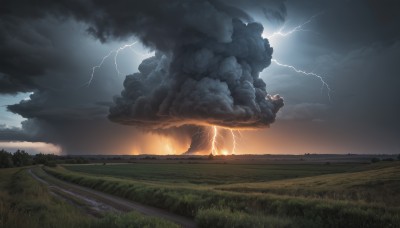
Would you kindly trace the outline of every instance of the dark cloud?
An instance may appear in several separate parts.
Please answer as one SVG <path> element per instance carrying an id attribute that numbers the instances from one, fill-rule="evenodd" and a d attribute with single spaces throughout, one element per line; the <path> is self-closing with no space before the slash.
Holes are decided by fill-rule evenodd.
<path id="1" fill-rule="evenodd" d="M 44 74 L 47 67 L 54 63 L 54 61 L 47 61 L 55 58 L 49 57 L 53 54 L 48 49 L 50 42 L 45 35 L 45 31 L 40 32 L 29 27 L 31 23 L 12 18 L 4 17 L 2 16 L 0 20 L 0 51 L 4 57 L 0 59 L 0 93 L 7 93 L 14 94 L 18 92 L 27 92 L 37 88 L 35 87 L 34 79 Z"/>
<path id="2" fill-rule="evenodd" d="M 172 54 L 166 55 L 158 54 L 154 57 L 144 60 L 139 67 L 140 73 L 128 76 L 124 83 L 125 89 L 115 101 L 116 105 L 110 109 L 110 120 L 120 123 L 151 128 L 165 128 L 190 124 L 210 126 L 214 125 L 232 128 L 257 128 L 266 127 L 274 121 L 276 113 L 283 104 L 283 100 L 278 96 L 269 96 L 266 91 L 265 84 L 259 77 L 259 73 L 270 64 L 272 50 L 267 40 L 261 37 L 262 26 L 256 23 L 244 24 L 238 20 L 234 20 L 233 25 L 232 41 L 228 43 L 220 43 L 216 40 L 204 38 L 195 43 L 185 45 L 174 50 Z"/>
<path id="3" fill-rule="evenodd" d="M 302 152 L 318 152 L 327 147 L 336 152 L 398 152 L 400 147 L 398 142 L 399 116 L 397 89 L 399 85 L 397 61 L 399 57 L 399 2 L 395 0 L 313 1 L 247 0 L 200 1 L 188 0 L 160 1 L 150 0 L 142 2 L 134 1 L 41 0 L 33 2 L 26 0 L 3 0 L 0 9 L 0 94 L 15 94 L 21 92 L 35 92 L 31 99 L 9 107 L 10 111 L 28 118 L 21 129 L 0 127 L 0 140 L 21 140 L 49 142 L 61 145 L 68 153 L 125 153 L 131 149 L 128 145 L 145 145 L 143 134 L 134 128 L 109 122 L 106 118 L 112 96 L 120 92 L 123 78 L 115 76 L 114 65 L 107 63 L 97 72 L 90 87 L 80 88 L 89 78 L 93 66 L 118 43 L 134 37 L 139 39 L 151 49 L 159 51 L 156 56 L 145 61 L 139 66 L 139 73 L 126 77 L 120 100 L 128 102 L 120 105 L 119 119 L 133 124 L 133 119 L 143 126 L 150 126 L 142 120 L 149 118 L 152 129 L 183 124 L 184 120 L 195 120 L 196 124 L 218 124 L 231 127 L 237 121 L 246 122 L 260 103 L 255 97 L 255 106 L 250 101 L 252 96 L 263 98 L 265 91 L 284 94 L 286 106 L 281 114 L 283 118 L 273 125 L 274 130 L 245 133 L 259 141 L 259 152 L 280 142 L 277 152 L 297 152 L 298 148 L 304 148 Z M 261 19 L 267 29 L 285 24 L 285 31 L 297 25 L 319 12 L 323 12 L 301 31 L 289 37 L 278 37 L 274 47 L 274 58 L 306 70 L 322 73 L 332 88 L 332 103 L 328 101 L 324 90 L 321 94 L 319 81 L 275 66 L 268 67 L 268 60 L 244 68 L 244 62 L 259 58 L 234 52 L 253 45 L 245 44 L 229 46 L 236 42 L 230 39 L 234 28 L 231 18 L 238 18 L 246 23 Z M 176 138 L 186 143 L 192 142 L 187 151 L 191 153 L 209 148 L 209 126 L 186 126 L 150 131 Z M 245 78 L 236 73 L 240 69 L 256 69 L 250 73 L 249 83 L 232 81 L 233 78 Z M 136 58 L 121 58 L 133 71 L 139 63 Z M 251 114 L 242 117 L 228 107 L 244 107 Z M 190 107 L 200 99 L 207 100 L 196 113 Z M 267 86 L 254 78 L 263 68 L 262 77 L 267 79 Z M 270 115 L 271 119 L 265 118 L 264 126 L 272 120 L 274 115 Z M 220 109 L 206 109 L 213 103 Z M 214 69 L 211 65 L 220 68 L 213 74 L 208 73 Z M 255 37 L 254 44 L 265 42 Z M 320 119 L 325 122 L 303 121 Z M 232 114 L 236 114 L 234 119 L 227 119 Z M 211 118 L 204 120 L 209 111 Z M 262 122 L 251 121 L 253 126 Z M 234 106 L 228 103 L 230 96 Z M 145 153 L 150 148 L 142 148 Z M 263 52 L 257 49 L 254 54 Z"/>
<path id="4" fill-rule="evenodd" d="M 259 73 L 271 63 L 272 49 L 267 40 L 262 38 L 263 26 L 253 22 L 246 25 L 238 19 L 230 17 L 234 7 L 222 7 L 219 1 L 216 8 L 211 2 L 192 2 L 181 5 L 174 6 L 168 9 L 179 15 L 184 15 L 178 20 L 164 20 L 162 12 L 154 16 L 154 21 L 162 25 L 140 27 L 140 37 L 144 44 L 152 43 L 159 51 L 154 57 L 146 59 L 139 67 L 140 73 L 127 76 L 121 96 L 115 99 L 116 105 L 111 108 L 109 118 L 113 121 L 118 123 L 156 130 L 187 125 L 208 126 L 219 126 L 231 128 L 257 128 L 268 127 L 275 119 L 275 115 L 283 105 L 283 100 L 279 95 L 271 96 L 267 94 L 265 84 L 259 77 Z M 204 141 L 208 141 L 209 134 L 202 133 L 195 135 L 191 134 L 193 143 L 189 150 L 195 152 L 195 148 Z M 155 26 L 160 35 L 153 34 Z"/>
<path id="5" fill-rule="evenodd" d="M 47 21 L 63 23 L 71 18 L 86 23 L 87 32 L 103 42 L 128 39 L 134 35 L 149 47 L 159 51 L 159 55 L 143 62 L 139 68 L 143 77 L 153 75 L 140 85 L 147 86 L 147 98 L 122 97 L 137 106 L 137 115 L 144 117 L 144 112 L 151 110 L 152 120 L 158 123 L 149 124 L 144 121 L 147 116 L 138 122 L 140 126 L 153 129 L 158 128 L 172 128 L 168 134 L 192 135 L 201 128 L 186 126 L 179 129 L 173 127 L 188 124 L 214 124 L 231 127 L 254 127 L 269 126 L 282 103 L 280 96 L 272 97 L 266 94 L 264 83 L 258 77 L 258 73 L 269 64 L 272 52 L 267 41 L 261 38 L 262 26 L 254 23 L 248 26 L 236 21 L 235 41 L 232 43 L 233 18 L 238 18 L 248 22 L 253 21 L 252 17 L 240 7 L 253 4 L 267 8 L 270 2 L 256 1 L 189 1 L 177 0 L 172 2 L 153 0 L 139 3 L 122 0 L 119 5 L 108 1 L 39 1 L 34 4 L 23 0 L 19 1 L 4 1 L 0 11 L 2 15 L 0 33 L 4 34 L 0 47 L 10 58 L 2 58 L 0 62 L 1 84 L 0 93 L 14 93 L 28 91 L 36 91 L 30 98 L 17 104 L 8 106 L 8 110 L 29 119 L 32 125 L 41 128 L 43 132 L 56 130 L 54 136 L 42 140 L 58 143 L 69 150 L 74 147 L 71 138 L 76 139 L 73 134 L 65 134 L 73 128 L 84 131 L 97 128 L 85 123 L 95 123 L 106 116 L 104 103 L 109 103 L 110 95 L 102 92 L 107 81 L 96 80 L 88 92 L 74 89 L 78 81 L 82 81 L 80 67 L 84 64 L 76 62 L 67 55 L 73 51 L 67 49 L 63 53 L 57 44 L 55 49 L 54 40 L 60 40 L 62 45 L 71 43 L 58 36 L 61 32 L 46 25 Z M 125 116 L 113 111 L 113 120 L 133 123 L 136 116 Z M 156 119 L 155 106 L 157 102 L 169 118 Z M 162 104 L 161 96 L 168 92 L 172 93 L 181 86 L 183 93 L 172 95 Z M 130 80 L 136 76 L 128 76 L 124 84 L 136 87 Z M 198 59 L 204 63 L 194 62 L 205 53 L 209 59 Z M 136 93 L 126 86 L 125 94 Z M 211 75 L 210 71 L 218 68 L 220 73 Z M 196 144 L 195 139 L 189 151 L 195 151 Z M 161 67 L 172 74 L 159 73 Z M 191 105 L 201 105 L 193 113 Z M 92 94 L 102 94 L 95 101 Z M 198 70 L 210 75 L 201 77 Z M 193 92 L 193 96 L 190 100 L 187 94 Z M 166 134 L 164 130 L 157 130 L 158 133 Z M 184 51 L 188 46 L 192 51 Z M 118 109 L 124 108 L 120 102 Z M 204 120 L 208 114 L 210 119 Z M 182 106 L 176 105 L 182 101 Z M 236 77 L 233 81 L 230 77 Z M 203 98 L 205 103 L 201 104 Z"/>
<path id="6" fill-rule="evenodd" d="M 25 118 L 35 118 L 42 119 L 50 121 L 59 121 L 59 122 L 75 120 L 89 120 L 103 117 L 106 109 L 107 109 L 104 105 L 104 103 L 101 107 L 102 101 L 99 106 L 99 104 L 84 104 L 78 105 L 75 101 L 79 99 L 73 99 L 73 95 L 70 96 L 68 101 L 65 97 L 65 92 L 38 91 L 33 93 L 28 100 L 23 100 L 17 104 L 7 106 L 8 110 Z"/>
<path id="7" fill-rule="evenodd" d="M 0 125 L 0 141 L 35 141 L 35 140 L 28 136 L 25 131 L 24 131 L 20 128 L 15 127 L 11 127 L 11 128 L 4 125 Z"/>
<path id="8" fill-rule="evenodd" d="M 6 83 L 0 82 L 1 93 L 14 93 L 28 91 L 34 92 L 29 98 L 7 107 L 9 111 L 29 119 L 22 124 L 22 128 L 10 127 L 4 127 L 0 129 L 0 141 L 21 141 L 46 142 L 60 145 L 64 152 L 73 153 L 104 153 L 108 151 L 113 151 L 112 147 L 120 153 L 128 153 L 131 149 L 128 144 L 136 141 L 131 139 L 138 133 L 134 129 L 128 130 L 111 123 L 106 118 L 109 106 L 112 102 L 112 96 L 120 90 L 123 78 L 115 76 L 113 64 L 108 62 L 104 64 L 105 68 L 98 72 L 90 87 L 81 86 L 89 80 L 92 66 L 98 63 L 100 57 L 113 46 L 101 47 L 80 28 L 86 26 L 70 20 L 60 21 L 53 18 L 30 20 L 30 27 L 21 27 L 19 33 L 13 32 L 19 28 L 9 31 L 10 35 L 18 45 L 11 46 L 6 43 L 0 43 L 0 47 L 6 47 L 9 51 L 8 56 L 14 59 L 15 64 L 0 68 L 0 71 L 7 72 L 7 78 L 12 78 Z M 44 40 L 43 44 L 34 43 L 32 34 L 42 34 Z M 36 73 L 30 70 L 30 65 L 24 63 L 36 61 L 35 68 L 41 70 Z M 29 36 L 22 32 L 24 28 L 29 28 Z M 3 63 L 9 60 L 5 57 L 0 59 Z M 101 143 L 92 143 L 98 139 Z M 135 60 L 130 62 L 135 65 Z M 116 135 L 120 138 L 112 138 Z"/>
<path id="9" fill-rule="evenodd" d="M 275 1 L 278 3 L 280 3 L 275 7 L 277 8 L 262 8 L 262 10 L 266 18 L 270 21 L 274 22 L 283 23 L 285 20 L 287 15 L 286 6 L 283 2 Z"/>

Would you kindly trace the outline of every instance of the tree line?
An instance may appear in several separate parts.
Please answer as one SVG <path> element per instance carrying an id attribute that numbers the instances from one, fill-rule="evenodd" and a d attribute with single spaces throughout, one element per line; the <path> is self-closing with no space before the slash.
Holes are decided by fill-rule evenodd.
<path id="1" fill-rule="evenodd" d="M 63 156 L 56 155 L 52 154 L 45 154 L 41 153 L 33 155 L 29 154 L 23 150 L 18 150 L 13 153 L 7 151 L 3 149 L 0 152 L 0 168 L 8 168 L 26 166 L 32 165 L 41 164 L 48 166 L 55 166 L 58 164 L 84 164 L 89 163 L 89 160 L 85 159 L 81 157 Z"/>

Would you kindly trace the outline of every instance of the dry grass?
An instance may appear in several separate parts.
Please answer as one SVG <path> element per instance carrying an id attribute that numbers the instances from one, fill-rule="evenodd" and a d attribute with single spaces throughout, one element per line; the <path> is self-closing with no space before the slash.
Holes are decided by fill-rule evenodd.
<path id="1" fill-rule="evenodd" d="M 336 174 L 330 174 L 312 177 L 256 183 L 250 183 L 226 185 L 217 188 L 228 191 L 262 193 L 271 193 L 283 195 L 297 196 L 329 199 L 336 200 L 346 200 L 370 203 L 379 204 L 388 207 L 396 207 L 400 206 L 400 162 L 396 162 L 389 166 L 385 165 L 380 166 L 373 166 L 374 169 L 370 170 L 350 173 Z"/>
<path id="2" fill-rule="evenodd" d="M 398 197 L 397 189 L 399 182 L 399 172 L 398 163 L 391 163 L 391 165 L 371 166 L 372 170 L 342 174 L 332 174 L 286 180 L 257 183 L 247 183 L 224 185 L 196 185 L 184 183 L 168 183 L 168 178 L 159 182 L 155 180 L 149 181 L 87 174 L 69 171 L 62 168 L 46 168 L 47 172 L 61 179 L 136 201 L 166 209 L 179 214 L 194 217 L 203 224 L 218 223 L 222 226 L 236 226 L 230 222 L 235 221 L 236 225 L 247 224 L 247 221 L 267 221 L 272 219 L 278 224 L 293 224 L 290 226 L 310 227 L 400 227 L 400 209 L 396 201 Z M 381 189 L 394 194 L 379 197 Z M 150 169 L 158 164 L 153 164 L 146 166 Z M 226 219 L 231 217 L 244 219 Z M 390 197 L 395 200 L 390 203 Z M 358 195 L 354 196 L 355 191 Z"/>
<path id="3" fill-rule="evenodd" d="M 71 205 L 50 195 L 47 187 L 34 180 L 23 168 L 17 168 L 13 169 L 4 169 L 0 170 L 0 227 L 21 228 L 27 227 L 32 228 L 61 227 L 108 227 L 139 227 L 178 227 L 177 225 L 162 219 L 149 216 L 145 216 L 137 213 L 113 214 L 108 214 L 103 218 L 99 219 L 89 216 Z"/>

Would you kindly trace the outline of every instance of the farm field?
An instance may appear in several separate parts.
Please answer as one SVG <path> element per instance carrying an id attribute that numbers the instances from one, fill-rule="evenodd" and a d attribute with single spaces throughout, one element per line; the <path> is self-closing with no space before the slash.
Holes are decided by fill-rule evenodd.
<path id="1" fill-rule="evenodd" d="M 60 179 L 152 206 L 165 209 L 171 212 L 194 219 L 199 227 L 400 227 L 400 162 L 381 162 L 377 164 L 216 164 L 192 164 L 168 163 L 101 165 L 67 165 L 56 168 L 45 168 L 46 172 Z"/>
<path id="2" fill-rule="evenodd" d="M 110 176 L 140 180 L 154 181 L 175 183 L 210 184 L 221 184 L 247 182 L 255 182 L 276 180 L 303 177 L 327 174 L 334 173 L 349 172 L 363 169 L 367 165 L 359 164 L 334 164 L 330 165 L 320 164 L 213 164 L 201 163 L 197 164 L 163 163 L 134 163 L 132 164 L 108 165 L 96 164 L 98 165 L 77 165 L 63 166 L 68 170 L 90 174 Z"/>

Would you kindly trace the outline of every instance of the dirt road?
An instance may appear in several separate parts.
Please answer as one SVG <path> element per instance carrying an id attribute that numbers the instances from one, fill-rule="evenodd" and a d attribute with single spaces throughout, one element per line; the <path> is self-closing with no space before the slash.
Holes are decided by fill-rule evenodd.
<path id="1" fill-rule="evenodd" d="M 136 211 L 146 215 L 158 217 L 171 221 L 184 227 L 197 227 L 193 220 L 161 209 L 145 205 L 122 198 L 101 192 L 88 188 L 66 182 L 58 179 L 44 172 L 40 172 L 40 176 L 36 174 L 30 168 L 28 171 L 32 176 L 34 178 L 40 182 L 48 186 L 51 192 L 56 195 L 70 201 L 74 201 L 74 205 L 84 208 L 90 212 L 88 213 L 94 214 L 106 211 L 120 211 L 125 212 L 132 211 Z"/>

